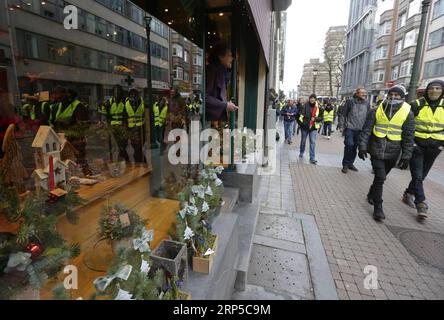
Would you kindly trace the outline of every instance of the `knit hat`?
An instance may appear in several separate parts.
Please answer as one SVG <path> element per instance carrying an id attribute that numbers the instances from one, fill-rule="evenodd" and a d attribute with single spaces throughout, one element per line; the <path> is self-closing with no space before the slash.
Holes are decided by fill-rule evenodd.
<path id="1" fill-rule="evenodd" d="M 391 93 L 397 93 L 402 97 L 400 98 L 405 99 L 406 95 L 406 88 L 401 85 L 397 85 L 393 87 L 388 91 L 388 95 L 389 97 Z"/>

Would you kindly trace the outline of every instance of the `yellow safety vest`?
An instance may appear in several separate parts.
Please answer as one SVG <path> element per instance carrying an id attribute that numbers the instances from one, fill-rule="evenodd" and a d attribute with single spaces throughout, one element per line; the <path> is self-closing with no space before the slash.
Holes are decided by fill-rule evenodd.
<path id="1" fill-rule="evenodd" d="M 317 104 L 316 103 L 317 111 L 315 117 L 319 117 L 320 111 L 319 105 Z M 317 122 L 315 122 L 315 128 L 318 129 L 321 127 L 321 124 Z M 300 115 L 299 119 L 301 123 L 304 121 L 304 115 Z"/>
<path id="2" fill-rule="evenodd" d="M 125 106 L 126 111 L 128 115 L 128 127 L 131 128 L 139 127 L 143 126 L 144 122 L 145 122 L 144 113 L 144 103 L 142 99 L 140 99 L 140 103 L 136 111 L 134 111 L 134 110 L 130 103 L 129 99 L 127 99 Z"/>
<path id="3" fill-rule="evenodd" d="M 123 114 L 125 107 L 124 103 L 122 101 L 118 103 L 116 101 L 113 97 L 109 101 L 110 105 L 111 125 L 114 126 L 118 126 L 123 124 Z"/>
<path id="4" fill-rule="evenodd" d="M 432 139 L 440 141 L 444 141 L 444 98 L 436 109 L 434 114 L 426 99 L 421 99 L 425 103 L 418 115 L 415 119 L 416 121 L 416 128 L 415 137 L 423 139 Z M 421 106 L 421 100 L 417 100 L 418 106 Z"/>
<path id="5" fill-rule="evenodd" d="M 55 122 L 60 122 L 69 123 L 72 118 L 77 107 L 81 102 L 77 99 L 74 101 L 62 112 L 62 103 L 59 103 L 55 119 Z"/>
<path id="6" fill-rule="evenodd" d="M 324 112 L 324 121 L 325 123 L 329 123 L 334 121 L 334 115 L 335 111 L 333 110 L 329 111 L 331 112 L 325 111 Z"/>
<path id="7" fill-rule="evenodd" d="M 163 127 L 165 124 L 166 119 L 168 111 L 168 104 L 164 105 L 164 106 L 161 112 L 160 112 L 159 108 L 159 104 L 156 102 L 153 107 L 154 117 L 154 123 L 155 127 Z"/>
<path id="8" fill-rule="evenodd" d="M 381 103 L 376 113 L 376 122 L 373 128 L 373 133 L 376 137 L 381 138 L 387 138 L 392 141 L 402 141 L 402 127 L 408 117 L 411 110 L 411 106 L 407 103 L 404 103 L 390 121 L 384 111 L 383 103 Z"/>

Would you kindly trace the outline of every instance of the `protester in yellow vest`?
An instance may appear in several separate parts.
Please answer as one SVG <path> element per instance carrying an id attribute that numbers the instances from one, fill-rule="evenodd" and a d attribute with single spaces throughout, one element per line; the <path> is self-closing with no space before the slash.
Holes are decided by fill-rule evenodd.
<path id="1" fill-rule="evenodd" d="M 120 85 L 115 85 L 113 88 L 113 96 L 102 103 L 98 111 L 102 116 L 102 120 L 106 120 L 108 124 L 111 129 L 111 132 L 118 146 L 119 152 L 119 158 L 124 160 L 129 161 L 129 158 L 126 150 L 128 143 L 128 128 L 126 124 L 126 115 L 125 106 L 126 100 L 125 93 L 123 89 Z"/>
<path id="2" fill-rule="evenodd" d="M 413 112 L 416 118 L 415 146 L 410 164 L 412 179 L 409 186 L 404 194 L 403 201 L 408 205 L 417 209 L 418 218 L 422 220 L 428 217 L 428 205 L 426 199 L 423 183 L 434 164 L 435 161 L 440 154 L 444 147 L 444 81 L 436 80 L 430 83 L 426 89 L 425 96 L 411 103 Z"/>
<path id="3" fill-rule="evenodd" d="M 143 99 L 141 98 L 138 89 L 132 88 L 129 92 L 129 96 L 126 100 L 125 105 L 125 110 L 127 117 L 127 121 L 128 133 L 131 144 L 134 150 L 134 161 L 137 163 L 141 163 L 144 161 L 144 157 L 142 148 L 143 146 L 143 142 L 145 118 L 145 108 Z"/>
<path id="4" fill-rule="evenodd" d="M 359 139 L 359 158 L 365 161 L 369 152 L 371 156 L 371 161 L 374 173 L 374 181 L 367 196 L 368 202 L 374 206 L 374 211 L 373 216 L 376 221 L 381 221 L 385 219 L 382 196 L 384 183 L 388 175 L 396 165 L 400 155 L 401 159 L 398 165 L 400 169 L 406 170 L 413 152 L 414 142 L 415 120 L 409 104 L 405 102 L 406 91 L 404 87 L 400 86 L 395 86 L 389 90 L 387 99 L 380 104 L 378 108 L 371 110 L 368 115 Z"/>
<path id="5" fill-rule="evenodd" d="M 91 171 L 88 165 L 86 157 L 86 132 L 89 122 L 88 107 L 78 99 L 75 91 L 70 89 L 58 88 L 61 94 L 59 103 L 55 103 L 52 108 L 52 117 L 55 130 L 59 133 L 64 133 L 67 139 L 77 151 L 77 162 L 82 168 L 84 175 L 90 175 Z"/>
<path id="6" fill-rule="evenodd" d="M 154 128 L 155 142 L 159 145 L 157 146 L 162 146 L 164 138 L 164 135 L 166 120 L 168 113 L 168 101 L 166 97 L 162 97 L 161 101 L 159 102 L 156 101 L 153 106 L 154 120 Z"/>
<path id="7" fill-rule="evenodd" d="M 329 140 L 331 139 L 332 127 L 335 117 L 335 108 L 333 104 L 332 104 L 330 100 L 326 101 L 326 104 L 323 115 L 324 119 L 323 134 Z"/>

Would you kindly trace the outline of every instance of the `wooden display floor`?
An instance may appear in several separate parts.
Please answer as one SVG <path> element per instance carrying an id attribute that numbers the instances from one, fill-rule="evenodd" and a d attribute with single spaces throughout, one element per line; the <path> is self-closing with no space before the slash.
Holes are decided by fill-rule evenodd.
<path id="1" fill-rule="evenodd" d="M 150 197 L 148 168 L 134 167 L 121 178 L 111 179 L 91 187 L 82 187 L 79 193 L 88 203 L 77 210 L 80 219 L 77 225 L 70 225 L 65 217 L 61 217 L 57 227 L 64 236 L 68 243 L 81 243 L 81 255 L 71 263 L 78 268 L 79 288 L 71 292 L 71 298 L 76 300 L 79 296 L 85 299 L 89 299 L 90 295 L 95 292 L 93 281 L 98 277 L 105 275 L 103 271 L 108 268 L 113 258 L 111 247 L 107 242 L 98 240 L 98 223 L 103 206 L 109 204 L 120 203 L 136 211 L 144 219 L 148 219 L 147 229 L 154 229 L 154 240 L 151 244 L 152 250 L 164 239 L 168 238 L 168 231 L 175 221 L 179 208 L 179 202 L 175 201 L 155 198 Z M 46 287 L 41 291 L 41 299 L 52 299 L 52 290 L 56 284 L 62 283 L 65 276 L 62 272 L 58 281 L 49 281 Z"/>

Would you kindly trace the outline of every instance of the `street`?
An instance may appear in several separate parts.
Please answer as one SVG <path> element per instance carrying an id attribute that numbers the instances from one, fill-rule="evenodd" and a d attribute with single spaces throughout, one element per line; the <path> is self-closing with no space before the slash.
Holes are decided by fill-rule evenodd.
<path id="1" fill-rule="evenodd" d="M 444 232 L 444 178 L 444 156 L 440 156 L 425 185 L 431 216 L 425 223 L 419 223 L 416 218 L 416 210 L 408 207 L 400 201 L 410 178 L 410 172 L 396 169 L 390 174 L 384 187 L 384 207 L 387 218 L 383 224 L 374 221 L 372 215 L 373 209 L 365 199 L 373 178 L 369 161 L 356 160 L 359 172 L 342 173 L 343 138 L 336 131 L 330 141 L 318 135 L 317 156 L 319 163 L 316 167 L 308 163 L 308 159 L 298 160 L 300 135 L 291 146 L 280 141 L 281 167 L 276 176 L 263 178 L 261 193 L 262 205 L 261 216 L 275 217 L 274 226 L 279 222 L 290 227 L 288 219 L 299 222 L 305 216 L 312 216 L 316 223 L 338 298 L 342 300 L 381 299 L 444 299 L 444 236 L 440 233 Z M 234 298 L 295 299 L 321 299 L 330 283 L 328 279 L 321 281 L 313 278 L 313 269 L 320 267 L 312 262 L 324 253 L 319 251 L 303 250 L 307 245 L 307 231 L 295 228 L 290 236 L 283 232 L 268 235 L 270 241 L 255 241 L 249 275 L 249 286 L 244 293 L 236 293 Z M 274 263 L 281 263 L 295 257 L 305 257 L 305 262 L 291 260 L 289 267 L 294 267 L 293 274 L 296 283 L 287 280 L 289 275 L 283 272 L 277 274 L 266 270 L 256 279 L 258 260 L 263 260 L 267 255 L 266 248 L 272 247 L 270 239 L 282 241 L 278 246 L 274 246 Z M 363 272 L 367 266 L 374 266 L 378 289 L 364 288 L 364 281 L 368 275 Z M 256 235 L 264 233 L 259 220 Z M 259 257 L 254 256 L 254 250 L 266 253 Z M 284 277 L 279 286 L 274 285 L 280 277 Z M 297 235 L 304 235 L 302 239 L 297 241 Z M 294 246 L 303 245 L 299 250 Z M 285 242 L 293 246 L 284 246 Z"/>

